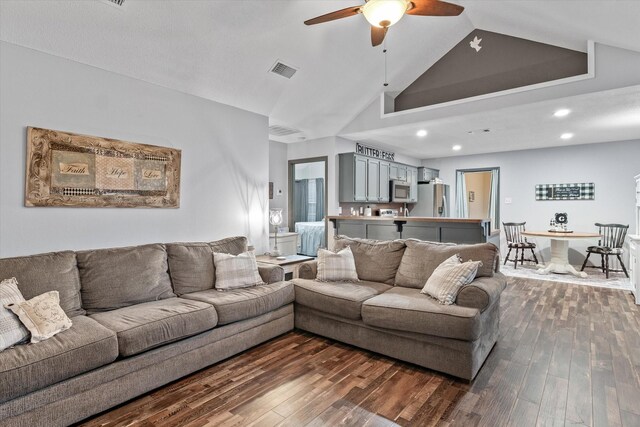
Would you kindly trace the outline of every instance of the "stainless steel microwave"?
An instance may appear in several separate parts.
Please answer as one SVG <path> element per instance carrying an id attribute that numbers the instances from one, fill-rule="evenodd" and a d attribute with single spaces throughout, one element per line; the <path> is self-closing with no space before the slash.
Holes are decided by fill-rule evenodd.
<path id="1" fill-rule="evenodd" d="M 407 203 L 411 201 L 410 193 L 411 187 L 409 183 L 405 181 L 397 180 L 392 180 L 390 183 L 391 202 L 398 203 Z"/>

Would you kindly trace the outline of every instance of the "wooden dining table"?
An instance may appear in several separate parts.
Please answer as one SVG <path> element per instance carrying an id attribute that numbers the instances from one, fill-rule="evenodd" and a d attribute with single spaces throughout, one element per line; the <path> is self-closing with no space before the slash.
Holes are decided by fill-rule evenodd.
<path id="1" fill-rule="evenodd" d="M 570 273 L 578 277 L 584 278 L 588 275 L 584 272 L 578 271 L 569 263 L 568 256 L 569 243 L 571 240 L 592 239 L 596 239 L 601 237 L 599 233 L 581 232 L 576 231 L 572 232 L 538 231 L 525 231 L 520 234 L 529 237 L 541 237 L 550 239 L 551 257 L 550 261 L 545 265 L 541 265 L 537 272 L 540 274 L 547 274 L 551 273 L 566 274 Z"/>

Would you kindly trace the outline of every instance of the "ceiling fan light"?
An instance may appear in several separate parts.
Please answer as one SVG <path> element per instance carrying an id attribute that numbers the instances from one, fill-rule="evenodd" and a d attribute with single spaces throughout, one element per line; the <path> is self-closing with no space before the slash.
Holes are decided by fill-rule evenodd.
<path id="1" fill-rule="evenodd" d="M 375 27 L 384 28 L 392 26 L 400 20 L 407 10 L 410 4 L 409 0 L 369 0 L 361 9 L 363 14 L 369 23 Z"/>

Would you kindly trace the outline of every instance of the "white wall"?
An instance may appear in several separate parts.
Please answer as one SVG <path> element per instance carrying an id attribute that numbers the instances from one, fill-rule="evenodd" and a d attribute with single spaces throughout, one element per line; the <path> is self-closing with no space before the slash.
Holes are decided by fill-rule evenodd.
<path id="1" fill-rule="evenodd" d="M 325 166 L 324 162 L 313 162 L 309 163 L 295 164 L 295 180 L 305 179 L 309 179 L 324 178 L 325 170 Z"/>
<path id="2" fill-rule="evenodd" d="M 25 48 L 0 42 L 0 253 L 1 257 L 65 249 L 82 249 L 173 241 L 205 241 L 233 235 L 247 235 L 259 252 L 267 247 L 268 167 L 268 121 L 266 117 Z M 27 126 L 48 128 L 182 149 L 181 199 L 180 209 L 56 208 L 24 208 L 24 190 Z"/>
<path id="3" fill-rule="evenodd" d="M 279 208 L 283 209 L 283 226 L 286 226 L 288 215 L 288 173 L 287 150 L 287 144 L 274 141 L 269 141 L 269 181 L 273 183 L 273 198 L 269 202 L 269 208 Z"/>
<path id="4" fill-rule="evenodd" d="M 550 218 L 557 212 L 568 212 L 569 229 L 584 231 L 595 231 L 594 222 L 606 222 L 630 224 L 630 233 L 635 233 L 634 226 L 635 185 L 634 176 L 640 174 L 640 140 L 636 140 L 534 150 L 515 151 L 471 156 L 461 156 L 423 161 L 423 165 L 440 169 L 440 177 L 455 189 L 455 169 L 500 167 L 500 217 L 503 222 L 526 221 L 528 230 L 548 230 Z M 578 182 L 595 182 L 595 200 L 555 201 L 535 201 L 535 184 L 572 183 Z M 589 241 L 575 241 L 570 244 L 570 262 L 580 264 L 584 260 L 585 248 L 595 242 Z M 543 248 L 543 255 L 548 258 L 549 239 L 537 239 L 538 246 Z M 512 204 L 506 204 L 504 198 L 511 198 Z"/>

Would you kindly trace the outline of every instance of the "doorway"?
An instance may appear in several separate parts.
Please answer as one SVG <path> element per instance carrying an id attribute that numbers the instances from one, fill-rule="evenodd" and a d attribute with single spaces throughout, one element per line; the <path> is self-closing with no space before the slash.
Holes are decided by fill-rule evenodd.
<path id="1" fill-rule="evenodd" d="M 456 208 L 457 218 L 491 219 L 491 229 L 500 229 L 499 196 L 499 168 L 487 168 L 456 170 Z"/>
<path id="2" fill-rule="evenodd" d="M 328 156 L 314 158 L 290 160 L 288 177 L 289 181 L 289 229 L 298 234 L 298 246 L 297 251 L 299 255 L 311 256 L 316 257 L 319 248 L 326 248 L 327 236 L 327 224 L 326 215 L 328 198 L 327 194 Z"/>

